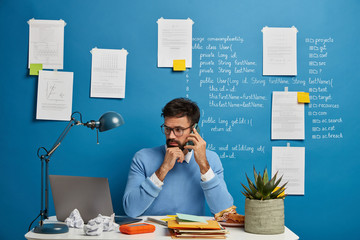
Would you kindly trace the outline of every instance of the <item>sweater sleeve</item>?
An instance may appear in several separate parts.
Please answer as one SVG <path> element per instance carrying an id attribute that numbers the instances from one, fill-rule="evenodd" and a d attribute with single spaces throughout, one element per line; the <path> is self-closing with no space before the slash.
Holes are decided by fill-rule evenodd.
<path id="1" fill-rule="evenodd" d="M 223 169 L 221 162 L 217 154 L 213 152 L 207 156 L 210 164 L 213 169 L 215 176 L 211 180 L 204 182 L 200 182 L 202 189 L 203 189 L 206 200 L 211 212 L 215 214 L 219 212 L 232 206 L 233 204 L 233 199 L 228 190 L 226 184 L 224 180 Z"/>
<path id="2" fill-rule="evenodd" d="M 143 163 L 139 159 L 139 154 L 135 154 L 135 155 L 131 164 L 128 179 L 123 198 L 123 204 L 124 210 L 127 215 L 131 217 L 136 217 L 141 215 L 147 210 L 154 200 L 159 194 L 162 188 L 157 187 L 150 179 L 150 178 L 145 176 L 145 167 Z"/>

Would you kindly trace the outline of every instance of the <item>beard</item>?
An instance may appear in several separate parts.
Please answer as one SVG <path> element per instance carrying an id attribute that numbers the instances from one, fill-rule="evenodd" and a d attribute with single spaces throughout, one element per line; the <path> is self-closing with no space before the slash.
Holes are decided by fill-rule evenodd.
<path id="1" fill-rule="evenodd" d="M 167 139 L 166 142 L 167 147 L 169 148 L 174 147 L 179 147 L 182 151 L 184 150 L 184 146 L 186 146 L 182 144 L 178 141 L 173 139 Z M 176 143 L 177 145 L 178 146 L 174 146 L 170 144 L 172 143 Z"/>

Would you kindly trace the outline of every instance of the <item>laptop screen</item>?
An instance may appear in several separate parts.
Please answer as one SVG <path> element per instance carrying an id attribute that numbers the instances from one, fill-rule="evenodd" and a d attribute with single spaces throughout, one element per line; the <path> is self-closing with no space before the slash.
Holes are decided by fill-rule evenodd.
<path id="1" fill-rule="evenodd" d="M 107 178 L 89 177 L 68 176 L 56 175 L 51 175 L 49 176 L 56 215 L 58 221 L 65 221 L 65 220 L 75 208 L 79 210 L 81 216 L 85 223 L 101 214 L 104 216 L 110 216 L 113 212 L 113 208 L 108 180 Z"/>

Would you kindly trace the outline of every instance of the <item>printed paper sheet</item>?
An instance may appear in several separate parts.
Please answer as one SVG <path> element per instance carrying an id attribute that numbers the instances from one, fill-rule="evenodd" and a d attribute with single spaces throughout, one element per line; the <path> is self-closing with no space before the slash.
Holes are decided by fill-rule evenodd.
<path id="1" fill-rule="evenodd" d="M 47 71 L 39 70 L 38 88 L 37 103 L 37 108 L 36 119 L 49 120 L 57 120 L 70 121 L 72 110 L 73 81 L 73 72 L 69 72 Z"/>
<path id="2" fill-rule="evenodd" d="M 126 69 L 127 56 L 128 52 L 124 49 L 119 50 L 115 49 L 101 49 L 95 48 L 91 50 L 92 56 L 91 86 L 91 97 L 106 98 L 125 98 Z"/>
<path id="3" fill-rule="evenodd" d="M 32 19 L 28 21 L 29 25 L 29 50 L 28 67 L 30 70 L 30 64 L 43 64 L 43 69 L 63 69 L 64 40 L 64 27 L 66 23 L 62 20 L 38 20 Z"/>
<path id="4" fill-rule="evenodd" d="M 180 60 L 185 59 L 185 63 L 187 68 L 192 68 L 192 29 L 193 21 L 190 19 L 183 20 L 179 19 L 165 19 L 161 18 L 157 20 L 158 26 L 158 67 L 173 67 L 173 60 Z"/>

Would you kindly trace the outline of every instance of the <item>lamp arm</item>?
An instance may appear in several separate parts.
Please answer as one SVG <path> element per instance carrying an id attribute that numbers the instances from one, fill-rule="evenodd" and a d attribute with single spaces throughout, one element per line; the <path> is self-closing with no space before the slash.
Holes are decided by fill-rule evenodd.
<path id="1" fill-rule="evenodd" d="M 51 156 L 60 145 L 63 140 L 66 136 L 70 130 L 74 125 L 82 125 L 83 123 L 79 121 L 78 121 L 73 117 L 72 117 L 68 124 L 56 141 L 52 147 L 47 153 L 44 157 L 46 161 L 50 161 L 49 160 Z"/>
<path id="2" fill-rule="evenodd" d="M 74 114 L 79 112 L 75 112 L 72 115 L 71 119 L 52 147 L 48 152 L 45 148 L 43 148 L 46 152 L 46 154 L 44 155 L 39 156 L 39 150 L 42 148 L 39 148 L 38 152 L 38 156 L 40 159 L 42 163 L 41 170 L 41 209 L 40 213 L 41 217 L 40 225 L 44 224 L 43 223 L 43 220 L 48 219 L 48 210 L 49 188 L 49 181 L 48 162 L 49 162 L 52 155 L 60 145 L 63 140 L 74 125 L 83 125 L 82 121 L 77 121 L 73 116 Z M 44 174 L 43 163 L 45 160 L 45 177 Z M 43 208 L 43 203 L 45 197 L 45 208 Z M 45 195 L 44 192 L 44 180 L 45 182 Z"/>

